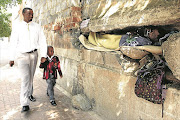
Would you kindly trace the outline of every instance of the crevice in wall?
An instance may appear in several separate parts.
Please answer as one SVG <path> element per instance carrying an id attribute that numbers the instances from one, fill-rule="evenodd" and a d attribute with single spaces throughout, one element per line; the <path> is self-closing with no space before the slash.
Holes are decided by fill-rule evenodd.
<path id="1" fill-rule="evenodd" d="M 123 35 L 127 33 L 127 32 L 131 32 L 130 33 L 135 35 L 139 35 L 143 37 L 147 37 L 143 35 L 145 34 L 144 33 L 145 29 L 156 29 L 160 32 L 159 33 L 158 39 L 162 38 L 164 36 L 168 33 L 169 33 L 173 31 L 178 32 L 179 30 L 174 26 L 176 25 L 167 25 L 161 26 L 163 25 L 157 26 L 150 25 L 148 26 L 142 26 L 136 27 L 138 26 L 133 26 L 127 27 L 123 29 L 117 29 L 106 31 L 96 32 L 99 33 L 115 35 Z M 123 67 L 123 66 L 126 67 L 126 63 L 134 65 L 132 64 L 136 63 L 140 63 L 139 62 L 140 59 L 133 59 L 125 55 L 124 54 L 123 56 L 123 60 L 122 57 L 120 59 L 120 55 L 121 57 L 122 55 L 118 54 L 116 54 L 116 57 L 120 65 Z M 171 77 L 171 79 L 165 80 L 166 84 L 168 84 L 169 87 L 173 87 L 177 89 L 180 89 L 179 84 L 180 84 L 176 78 L 175 79 Z M 81 31 L 81 35 L 82 33 L 86 38 L 87 39 L 88 39 L 89 33 L 90 32 L 85 32 Z M 105 61 L 104 57 L 103 56 L 103 61 Z M 165 41 L 161 41 L 161 45 L 162 43 L 163 42 Z M 80 45 L 82 46 L 82 44 L 77 44 Z M 174 74 L 169 75 L 171 76 Z M 169 71 L 171 71 L 170 68 Z M 167 40 L 166 38 L 165 40 Z"/>

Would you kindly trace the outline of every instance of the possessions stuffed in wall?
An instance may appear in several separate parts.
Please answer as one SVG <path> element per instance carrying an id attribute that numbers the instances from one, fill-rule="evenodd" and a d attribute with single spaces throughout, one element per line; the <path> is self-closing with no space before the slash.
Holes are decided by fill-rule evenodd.
<path id="1" fill-rule="evenodd" d="M 152 54 L 162 55 L 162 49 L 161 44 L 165 41 L 166 41 L 168 37 L 174 35 L 173 33 L 178 31 L 176 31 L 169 29 L 171 27 L 166 27 L 165 29 L 163 25 L 162 29 L 160 26 L 142 26 L 144 27 L 129 28 L 121 30 L 117 30 L 102 32 L 99 33 L 91 32 L 86 37 L 82 35 L 79 36 L 79 41 L 83 47 L 87 48 L 88 49 L 100 51 L 107 51 L 107 52 L 120 50 L 117 53 L 117 59 L 120 56 L 124 55 L 123 58 L 129 58 L 134 61 L 138 63 L 140 61 L 147 55 Z M 176 80 L 172 77 L 172 73 L 169 69 L 168 77 L 169 76 L 168 78 Z M 136 70 L 137 67 L 134 67 L 132 72 Z M 146 63 L 142 64 L 141 62 L 141 67 Z M 117 61 L 121 63 L 121 60 Z M 128 74 L 132 74 L 134 73 L 130 73 Z"/>
<path id="2" fill-rule="evenodd" d="M 167 70 L 169 71 L 168 72 L 172 73 L 167 64 L 163 55 L 161 54 L 163 53 L 161 45 L 164 42 L 171 36 L 177 34 L 175 33 L 179 33 L 178 30 L 170 29 L 167 26 L 164 30 L 164 25 L 163 27 L 157 26 L 144 26 L 131 31 L 132 30 L 124 32 L 126 33 L 121 33 L 122 31 L 120 30 L 119 34 L 107 33 L 109 32 L 103 33 L 98 33 L 90 32 L 87 40 L 82 34 L 79 38 L 79 39 L 83 46 L 89 49 L 100 51 L 115 51 L 119 50 L 123 55 L 127 57 L 131 60 L 135 60 L 139 62 L 139 66 L 135 73 L 136 73 L 137 79 L 135 86 L 135 94 L 139 97 L 154 103 L 157 104 L 163 104 L 165 100 L 166 92 L 167 90 L 166 85 L 171 79 L 172 81 L 176 80 L 180 82 L 180 80 L 178 80 L 174 77 L 170 77 L 168 78 L 172 78 L 167 80 Z"/>
<path id="3" fill-rule="evenodd" d="M 140 61 L 141 65 L 140 63 L 139 69 L 137 72 L 137 80 L 135 84 L 135 94 L 139 97 L 154 103 L 157 104 L 163 104 L 165 100 L 166 92 L 167 89 L 165 84 L 166 82 L 165 73 L 165 69 L 169 68 L 168 67 L 165 61 L 165 60 L 161 54 L 162 54 L 161 44 L 165 41 L 166 41 L 169 36 L 174 33 L 179 31 L 172 31 L 164 35 L 163 37 L 159 38 L 157 37 L 161 34 L 160 33 L 157 27 L 152 26 L 144 29 L 144 36 L 136 35 L 129 33 L 123 36 L 122 37 L 119 44 L 119 50 L 124 50 L 120 47 L 125 46 L 140 46 L 137 48 L 142 48 L 140 49 L 150 52 L 146 55 Z M 157 49 L 152 49 L 153 47 Z M 149 46 L 149 45 L 153 45 L 154 46 Z M 163 116 L 163 112 L 162 113 L 162 118 Z M 128 55 L 127 52 L 126 55 Z M 163 106 L 162 109 L 163 110 Z"/>

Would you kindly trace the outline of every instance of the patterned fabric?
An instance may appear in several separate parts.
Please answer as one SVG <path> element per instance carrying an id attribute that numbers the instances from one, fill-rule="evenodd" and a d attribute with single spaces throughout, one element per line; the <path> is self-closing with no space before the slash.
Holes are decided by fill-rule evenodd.
<path id="1" fill-rule="evenodd" d="M 163 100 L 162 89 L 162 81 L 164 73 L 164 61 L 160 60 L 158 61 L 153 61 L 148 64 L 144 66 L 138 71 L 138 75 L 137 80 L 135 86 L 135 94 L 139 97 L 143 98 L 151 102 L 158 104 L 162 104 L 164 99 Z"/>
<path id="2" fill-rule="evenodd" d="M 54 74 L 54 79 L 57 79 L 57 69 L 60 76 L 62 76 L 62 71 L 61 71 L 59 58 L 56 56 L 55 55 L 52 59 L 48 59 L 48 57 L 46 58 L 47 60 L 43 63 L 40 64 L 40 68 L 44 68 L 43 77 L 43 79 L 47 79 L 45 80 L 49 79 L 50 75 L 51 72 L 53 76 Z M 57 63 L 57 67 L 53 64 Z"/>
<path id="3" fill-rule="evenodd" d="M 126 35 L 128 34 L 124 35 L 121 37 L 120 43 L 119 41 L 119 46 L 141 46 L 146 45 L 150 45 L 153 43 L 148 39 L 144 37 L 138 36 Z"/>

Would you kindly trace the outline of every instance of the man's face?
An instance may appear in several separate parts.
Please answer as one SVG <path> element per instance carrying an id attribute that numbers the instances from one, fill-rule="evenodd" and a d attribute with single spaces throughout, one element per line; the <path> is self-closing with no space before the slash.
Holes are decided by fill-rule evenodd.
<path id="1" fill-rule="evenodd" d="M 159 35 L 159 31 L 156 29 L 154 29 L 154 31 L 153 29 L 151 33 L 149 33 L 149 38 L 152 40 L 156 40 L 157 39 Z"/>
<path id="2" fill-rule="evenodd" d="M 32 21 L 33 17 L 33 11 L 31 10 L 26 10 L 24 14 L 23 12 L 24 20 L 24 21 L 28 23 Z"/>

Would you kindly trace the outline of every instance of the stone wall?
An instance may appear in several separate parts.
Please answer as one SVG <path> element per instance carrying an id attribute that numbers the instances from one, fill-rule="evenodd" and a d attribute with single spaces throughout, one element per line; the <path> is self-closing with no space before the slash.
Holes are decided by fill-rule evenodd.
<path id="1" fill-rule="evenodd" d="M 82 17 L 83 19 L 90 18 L 91 20 L 89 26 L 90 31 L 96 32 L 101 31 L 106 31 L 116 29 L 122 29 L 131 26 L 155 25 L 157 25 L 177 24 L 180 20 L 179 15 L 180 17 L 180 9 L 179 11 L 180 0 L 172 0 L 166 1 L 168 0 L 120 0 L 122 1 L 116 0 L 100 0 L 96 1 L 92 0 L 83 0 L 82 3 L 83 12 Z M 178 27 L 180 28 L 180 26 L 178 23 Z"/>
<path id="2" fill-rule="evenodd" d="M 81 33 L 92 31 L 103 31 L 126 27 L 130 25 L 149 25 L 155 21 L 152 21 L 148 23 L 144 22 L 141 24 L 136 24 L 132 20 L 123 22 L 119 21 L 113 21 L 113 17 L 110 19 L 106 19 L 109 21 L 95 17 L 98 11 L 99 6 L 104 6 L 109 0 L 98 0 L 100 1 L 92 0 L 32 0 L 33 2 L 32 7 L 34 11 L 34 20 L 40 24 L 44 27 L 44 31 L 47 39 L 48 45 L 54 46 L 55 50 L 55 54 L 60 58 L 62 70 L 64 76 L 61 80 L 59 77 L 56 84 L 64 89 L 72 95 L 75 95 L 79 93 L 84 93 L 90 100 L 93 106 L 93 110 L 99 114 L 103 119 L 110 120 L 138 120 L 161 119 L 161 105 L 154 104 L 142 99 L 135 96 L 134 91 L 136 77 L 133 77 L 129 70 L 133 69 L 134 64 L 138 64 L 133 61 L 128 61 L 122 57 L 122 55 L 118 56 L 116 52 L 102 52 L 98 51 L 88 50 L 81 46 L 79 46 L 78 38 Z M 180 116 L 180 100 L 180 91 L 174 88 L 169 88 L 168 90 L 167 97 L 164 108 L 164 120 L 179 120 Z M 91 19 L 86 31 L 80 29 L 81 20 Z M 176 8 L 180 0 L 173 0 L 170 6 Z M 118 12 L 114 20 L 123 17 L 129 17 L 131 16 L 121 15 Z M 112 5 L 116 5 L 115 3 L 122 4 L 116 0 L 110 0 Z M 123 2 L 124 4 L 130 2 L 130 0 L 124 0 Z M 176 9 L 169 12 L 173 14 L 175 11 L 179 14 Z M 137 0 L 135 6 L 142 1 Z M 117 58 L 117 57 L 121 59 L 121 63 Z M 161 20 L 155 23 L 159 24 Z M 168 21 L 165 21 L 161 24 L 164 24 Z M 176 15 L 173 19 L 177 19 Z M 165 4 L 162 4 L 163 9 Z M 127 67 L 126 64 L 130 64 Z M 139 19 L 139 17 L 135 19 Z"/>

